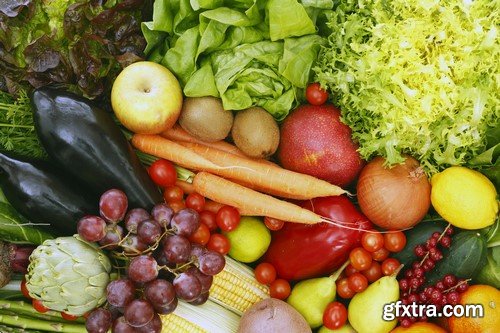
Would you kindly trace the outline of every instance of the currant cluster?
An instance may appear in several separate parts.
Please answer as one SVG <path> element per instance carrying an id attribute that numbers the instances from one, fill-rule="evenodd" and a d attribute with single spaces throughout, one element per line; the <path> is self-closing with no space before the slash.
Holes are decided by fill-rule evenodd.
<path id="1" fill-rule="evenodd" d="M 451 245 L 451 236 L 454 232 L 450 224 L 442 233 L 434 232 L 425 244 L 419 244 L 414 249 L 414 253 L 419 259 L 412 264 L 411 268 L 404 272 L 404 277 L 399 280 L 399 285 L 401 293 L 401 300 L 404 305 L 415 303 L 424 305 L 427 304 L 434 304 L 439 311 L 444 306 L 448 304 L 455 305 L 459 302 L 460 294 L 468 289 L 468 281 L 464 279 L 457 279 L 454 275 L 448 274 L 431 286 L 423 287 L 426 281 L 426 273 L 431 271 L 435 267 L 437 262 L 444 258 L 440 248 L 449 248 Z M 413 322 L 420 321 L 428 321 L 425 315 L 420 317 L 403 317 L 399 318 L 401 327 L 409 327 Z"/>
<path id="2" fill-rule="evenodd" d="M 88 332 L 105 332 L 112 326 L 112 332 L 161 332 L 161 322 L 159 314 L 168 314 L 175 310 L 180 299 L 199 306 L 207 301 L 214 276 L 226 266 L 224 256 L 217 252 L 208 250 L 201 245 L 192 243 L 189 239 L 200 227 L 200 218 L 198 212 L 190 208 L 181 209 L 176 213 L 167 203 L 156 204 L 150 212 L 140 208 L 134 208 L 127 212 L 128 202 L 126 195 L 121 190 L 113 189 L 102 194 L 99 205 L 101 216 L 85 216 L 77 224 L 78 235 L 89 242 L 98 242 L 103 249 L 112 250 L 113 257 L 123 260 L 126 264 L 125 276 L 111 282 L 107 285 L 107 308 L 99 308 L 89 314 L 86 323 Z"/>

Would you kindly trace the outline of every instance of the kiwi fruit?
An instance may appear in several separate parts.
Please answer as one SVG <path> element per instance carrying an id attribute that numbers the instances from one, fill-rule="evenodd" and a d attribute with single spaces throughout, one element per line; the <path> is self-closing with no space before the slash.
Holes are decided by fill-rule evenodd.
<path id="1" fill-rule="evenodd" d="M 213 142 L 225 139 L 230 132 L 233 124 L 233 116 L 232 112 L 228 110 L 224 110 L 221 99 L 213 97 L 189 97 L 184 100 L 182 109 L 179 118 L 179 123 L 182 128 L 201 141 L 209 142 Z"/>
<path id="2" fill-rule="evenodd" d="M 278 126 L 272 115 L 260 107 L 253 107 L 237 112 L 234 121 L 231 133 L 235 144 L 242 152 L 251 157 L 256 158 L 266 158 L 274 154 L 278 147 L 280 139 L 280 134 Z"/>

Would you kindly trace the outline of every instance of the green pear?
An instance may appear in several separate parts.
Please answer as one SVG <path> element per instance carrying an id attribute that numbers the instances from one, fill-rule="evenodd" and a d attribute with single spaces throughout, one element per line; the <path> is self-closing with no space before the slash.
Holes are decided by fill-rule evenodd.
<path id="1" fill-rule="evenodd" d="M 349 303 L 348 310 L 348 318 L 349 322 L 356 331 L 360 333 L 386 333 L 391 331 L 397 324 L 397 319 L 390 321 L 383 320 L 384 305 L 399 301 L 399 285 L 395 276 L 384 276 L 370 285 L 362 292 L 356 294 Z"/>
<path id="2" fill-rule="evenodd" d="M 295 308 L 307 321 L 311 328 L 316 328 L 322 325 L 322 320 L 324 311 L 330 302 L 334 301 L 336 294 L 336 281 L 339 275 L 349 262 L 346 262 L 343 266 L 338 269 L 335 273 L 330 276 L 304 280 L 296 284 L 292 290 L 287 302 Z"/>

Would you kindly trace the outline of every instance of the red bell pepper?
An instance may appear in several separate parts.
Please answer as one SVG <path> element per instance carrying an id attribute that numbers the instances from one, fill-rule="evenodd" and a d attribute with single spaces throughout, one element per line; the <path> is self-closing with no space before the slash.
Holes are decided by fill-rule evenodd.
<path id="1" fill-rule="evenodd" d="M 351 201 L 345 196 L 330 197 L 318 198 L 303 203 L 302 207 L 309 209 L 322 216 L 337 221 L 348 228 L 328 223 L 322 223 L 310 225 L 295 223 L 285 223 L 284 228 L 272 233 L 272 241 L 264 257 L 264 261 L 272 264 L 276 268 L 278 277 L 289 280 L 300 280 L 329 274 L 341 266 L 348 258 L 350 251 L 359 246 L 363 230 L 373 229 L 373 225 L 364 214 L 358 211 Z"/>

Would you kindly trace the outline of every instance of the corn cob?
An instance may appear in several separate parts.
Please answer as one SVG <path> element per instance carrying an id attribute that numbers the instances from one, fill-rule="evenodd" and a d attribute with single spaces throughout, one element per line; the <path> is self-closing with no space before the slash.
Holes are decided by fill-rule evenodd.
<path id="1" fill-rule="evenodd" d="M 226 264 L 224 270 L 215 276 L 210 291 L 210 300 L 221 305 L 226 308 L 241 316 L 250 306 L 261 300 L 269 297 L 269 288 L 256 281 L 253 271 L 248 267 L 226 256 Z"/>
<path id="2" fill-rule="evenodd" d="M 261 300 L 269 297 L 269 288 L 257 282 L 254 277 L 253 271 L 248 267 L 226 256 L 226 264 L 223 271 L 215 276 L 210 291 L 210 298 L 206 303 L 200 306 L 194 306 L 180 300 L 174 313 L 161 316 L 163 325 L 162 332 L 189 333 L 229 333 L 236 332 L 239 322 L 240 316 L 251 306 L 255 303 Z"/>

